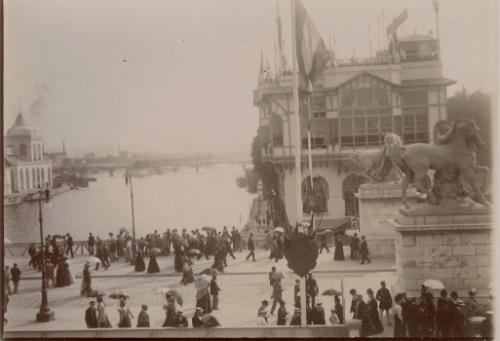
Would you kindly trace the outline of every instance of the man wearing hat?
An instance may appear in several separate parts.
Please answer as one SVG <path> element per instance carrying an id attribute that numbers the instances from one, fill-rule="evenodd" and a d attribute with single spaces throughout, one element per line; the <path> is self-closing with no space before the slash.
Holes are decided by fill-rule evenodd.
<path id="1" fill-rule="evenodd" d="M 207 313 L 202 316 L 203 326 L 204 328 L 208 328 L 219 327 L 220 325 L 220 324 L 216 317 L 210 314 L 211 313 Z"/>
<path id="2" fill-rule="evenodd" d="M 484 310 L 481 307 L 477 301 L 475 297 L 477 293 L 477 289 L 475 288 L 471 288 L 468 292 L 468 296 L 469 296 L 466 302 L 465 301 L 466 307 L 466 313 L 467 319 L 474 316 L 484 316 L 485 314 Z"/>
<path id="3" fill-rule="evenodd" d="M 177 315 L 174 320 L 174 327 L 188 327 L 188 322 L 187 318 L 183 315 L 183 311 L 182 310 L 178 310 L 177 313 Z"/>
<path id="4" fill-rule="evenodd" d="M 203 311 L 201 307 L 197 307 L 194 314 L 192 318 L 192 324 L 193 328 L 199 328 L 203 327 L 204 323 L 202 319 L 203 315 L 202 313 Z"/>
<path id="5" fill-rule="evenodd" d="M 95 305 L 95 301 L 91 300 L 89 303 L 90 306 L 86 309 L 85 314 L 85 321 L 88 328 L 97 328 L 98 326 L 96 309 Z"/>

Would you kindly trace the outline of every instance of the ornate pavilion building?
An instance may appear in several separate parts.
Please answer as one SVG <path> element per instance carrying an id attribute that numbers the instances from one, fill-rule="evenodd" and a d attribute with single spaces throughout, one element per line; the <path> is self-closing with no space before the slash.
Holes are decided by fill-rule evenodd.
<path id="1" fill-rule="evenodd" d="M 318 82 L 314 85 L 311 103 L 312 123 L 311 122 L 314 188 L 312 195 L 316 197 L 316 210 L 317 222 L 323 227 L 335 225 L 341 218 L 358 215 L 357 200 L 354 194 L 365 179 L 351 170 L 349 161 L 354 152 L 381 147 L 383 143 L 381 132 L 394 132 L 400 136 L 405 144 L 420 142 L 433 143 L 432 129 L 437 120 L 446 119 L 447 86 L 456 82 L 443 76 L 438 39 L 428 35 L 413 34 L 399 39 L 394 35 L 387 50 L 377 51 L 376 57 L 362 58 L 337 59 L 331 50 L 331 58 Z M 290 224 L 296 223 L 294 145 L 296 140 L 294 123 L 293 76 L 287 67 L 280 43 L 279 70 L 272 76 L 261 60 L 258 85 L 253 95 L 254 104 L 259 110 L 259 137 L 263 160 L 272 163 L 279 176 L 280 181 L 279 188 Z M 307 139 L 307 122 L 301 117 L 302 165 L 302 198 L 304 203 L 311 190 L 308 178 Z M 303 206 L 305 220 L 310 209 L 305 202 Z M 278 34 L 281 35 L 280 20 L 278 20 Z"/>
<path id="2" fill-rule="evenodd" d="M 27 122 L 24 114 L 18 113 L 14 124 L 8 131 L 4 139 L 5 143 L 4 160 L 4 184 L 10 186 L 5 188 L 4 194 L 16 193 L 23 194 L 35 191 L 39 188 L 52 188 L 52 166 L 50 161 L 44 159 L 44 152 L 43 141 L 41 136 L 36 128 Z"/>

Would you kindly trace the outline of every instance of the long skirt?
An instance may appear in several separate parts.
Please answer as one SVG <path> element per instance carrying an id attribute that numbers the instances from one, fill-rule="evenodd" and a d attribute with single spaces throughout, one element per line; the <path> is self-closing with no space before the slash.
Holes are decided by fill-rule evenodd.
<path id="1" fill-rule="evenodd" d="M 155 256 L 151 256 L 149 260 L 149 262 L 147 272 L 150 273 L 156 273 L 160 272 L 160 270 Z"/>
<path id="2" fill-rule="evenodd" d="M 345 260 L 343 248 L 342 243 L 335 243 L 334 260 Z"/>
<path id="3" fill-rule="evenodd" d="M 141 272 L 145 270 L 145 263 L 143 258 L 141 257 L 137 257 L 136 259 L 135 268 L 135 272 Z"/>
<path id="4" fill-rule="evenodd" d="M 83 281 L 82 280 L 81 291 L 81 295 L 84 296 L 88 297 L 92 295 L 93 291 L 91 287 L 91 284 L 87 282 Z"/>

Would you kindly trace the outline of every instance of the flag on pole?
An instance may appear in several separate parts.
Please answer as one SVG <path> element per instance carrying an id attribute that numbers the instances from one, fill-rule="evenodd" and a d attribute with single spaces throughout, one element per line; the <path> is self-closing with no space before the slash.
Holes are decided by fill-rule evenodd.
<path id="1" fill-rule="evenodd" d="M 434 10 L 436 13 L 439 12 L 439 4 L 437 0 L 433 0 L 433 2 L 432 2 Z"/>
<path id="2" fill-rule="evenodd" d="M 313 84 L 322 72 L 329 58 L 329 53 L 313 22 L 307 13 L 300 0 L 294 0 L 295 12 L 295 27 L 296 49 L 297 63 L 300 76 L 308 83 Z"/>
<path id="3" fill-rule="evenodd" d="M 390 36 L 394 34 L 397 28 L 407 20 L 408 16 L 408 14 L 407 9 L 406 9 L 397 16 L 387 28 L 387 36 Z"/>

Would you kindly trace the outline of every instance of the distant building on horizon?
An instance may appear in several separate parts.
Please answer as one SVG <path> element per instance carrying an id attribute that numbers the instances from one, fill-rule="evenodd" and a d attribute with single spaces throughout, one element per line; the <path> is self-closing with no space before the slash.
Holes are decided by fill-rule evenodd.
<path id="1" fill-rule="evenodd" d="M 23 113 L 19 112 L 16 117 L 14 125 L 8 130 L 4 140 L 4 169 L 5 173 L 4 178 L 4 194 L 15 193 L 28 193 L 33 192 L 41 188 L 51 188 L 53 183 L 52 178 L 52 163 L 44 157 L 44 151 L 43 140 L 37 129 L 29 123 Z"/>
<path id="2" fill-rule="evenodd" d="M 301 114 L 302 180 L 302 195 L 304 219 L 308 219 L 311 210 L 306 199 L 311 195 L 316 198 L 316 217 L 323 227 L 331 227 L 348 216 L 358 216 L 358 204 L 354 194 L 366 179 L 352 171 L 349 162 L 354 152 L 378 148 L 384 143 L 382 133 L 393 132 L 399 135 L 405 144 L 421 142 L 433 143 L 432 130 L 436 122 L 446 118 L 447 87 L 456 82 L 444 77 L 439 52 L 439 40 L 428 35 L 415 34 L 399 38 L 394 34 L 387 50 L 378 51 L 375 57 L 338 59 L 330 50 L 330 59 L 319 80 L 314 86 L 311 98 L 311 134 L 313 169 L 313 191 L 308 174 L 307 143 L 307 114 Z M 295 109 L 293 97 L 293 72 L 284 65 L 279 65 L 274 74 L 270 74 L 269 66 L 265 69 L 261 58 L 257 88 L 253 94 L 253 103 L 259 110 L 259 127 L 258 134 L 262 155 L 262 161 L 271 163 L 278 174 L 280 196 L 284 202 L 289 222 L 294 225 L 297 221 L 294 151 L 297 138 L 294 120 Z"/>

